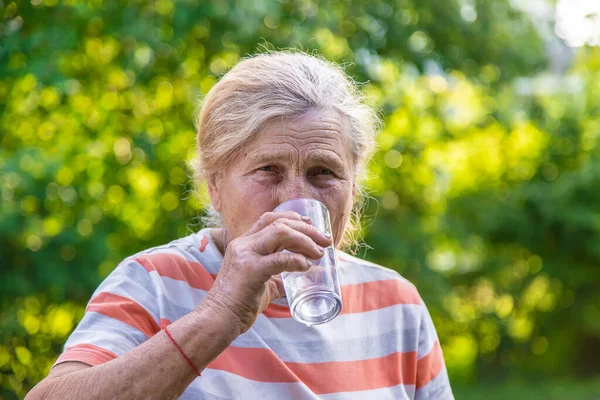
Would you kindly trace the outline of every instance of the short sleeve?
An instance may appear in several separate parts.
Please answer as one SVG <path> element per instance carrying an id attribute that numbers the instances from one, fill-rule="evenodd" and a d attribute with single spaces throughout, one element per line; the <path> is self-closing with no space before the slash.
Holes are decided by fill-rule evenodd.
<path id="1" fill-rule="evenodd" d="M 84 316 L 65 344 L 64 351 L 53 365 L 69 361 L 78 361 L 93 366 L 107 362 L 120 356 L 141 344 L 155 334 L 160 331 L 160 316 L 156 293 L 150 275 L 143 265 L 132 258 L 128 258 L 119 264 L 115 269 L 102 283 L 93 294 L 86 308 Z"/>
<path id="2" fill-rule="evenodd" d="M 415 400 L 453 400 L 454 398 L 449 381 L 441 347 L 439 342 L 435 328 L 427 307 L 423 304 L 421 308 L 421 320 L 419 328 L 416 387 Z"/>

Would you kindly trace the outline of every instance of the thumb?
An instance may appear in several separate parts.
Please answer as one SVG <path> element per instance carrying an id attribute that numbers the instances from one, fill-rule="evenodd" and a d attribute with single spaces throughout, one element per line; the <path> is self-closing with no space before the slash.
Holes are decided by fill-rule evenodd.
<path id="1" fill-rule="evenodd" d="M 283 284 L 280 275 L 274 275 L 266 282 L 266 286 L 265 295 L 267 301 L 267 305 L 274 300 L 285 296 L 285 292 Z"/>
<path id="2" fill-rule="evenodd" d="M 282 280 L 281 275 L 275 275 L 270 278 L 274 281 L 277 288 L 277 292 L 278 296 L 274 298 L 286 297 L 284 286 Z"/>

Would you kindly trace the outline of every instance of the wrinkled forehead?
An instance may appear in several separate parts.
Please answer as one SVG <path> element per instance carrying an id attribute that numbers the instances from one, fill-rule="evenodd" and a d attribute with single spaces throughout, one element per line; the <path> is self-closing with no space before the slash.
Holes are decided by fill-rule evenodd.
<path id="1" fill-rule="evenodd" d="M 348 118 L 336 110 L 311 110 L 302 115 L 291 117 L 284 117 L 270 122 L 272 126 L 289 127 L 293 129 L 302 129 L 309 130 L 314 129 L 322 131 L 330 131 L 335 134 L 346 136 L 350 136 L 346 129 L 349 129 L 349 125 Z"/>
<path id="2" fill-rule="evenodd" d="M 250 143 L 248 147 L 255 151 L 281 146 L 290 149 L 294 148 L 298 151 L 316 150 L 321 149 L 337 153 L 340 158 L 353 163 L 350 127 L 347 117 L 334 110 L 312 110 L 300 116 L 275 118 L 267 123 Z"/>

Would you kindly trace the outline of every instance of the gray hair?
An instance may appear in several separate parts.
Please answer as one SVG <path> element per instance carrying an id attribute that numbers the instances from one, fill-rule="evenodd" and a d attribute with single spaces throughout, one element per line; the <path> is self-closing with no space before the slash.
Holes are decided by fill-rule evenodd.
<path id="1" fill-rule="evenodd" d="M 235 159 L 238 154 L 261 130 L 266 124 L 276 118 L 301 116 L 311 110 L 334 109 L 346 117 L 349 123 L 354 165 L 355 180 L 358 188 L 351 217 L 344 233 L 341 247 L 347 249 L 354 247 L 357 243 L 361 210 L 364 203 L 364 192 L 359 182 L 364 178 L 366 164 L 374 151 L 376 135 L 380 126 L 380 119 L 374 108 L 368 105 L 356 82 L 344 72 L 340 66 L 321 57 L 295 50 L 289 51 L 272 51 L 245 58 L 224 75 L 210 91 L 199 106 L 196 122 L 197 140 L 197 157 L 191 163 L 197 185 L 215 177 L 223 167 Z M 221 216 L 210 206 L 203 221 L 207 226 L 222 226 Z"/>

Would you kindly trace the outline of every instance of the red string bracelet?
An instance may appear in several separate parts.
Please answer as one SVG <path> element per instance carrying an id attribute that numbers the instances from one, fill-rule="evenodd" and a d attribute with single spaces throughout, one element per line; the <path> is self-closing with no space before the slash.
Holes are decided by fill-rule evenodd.
<path id="1" fill-rule="evenodd" d="M 176 342 L 168 330 L 166 324 L 163 328 L 167 335 L 171 341 L 179 351 L 184 358 L 189 364 L 197 374 L 198 376 L 202 376 L 198 370 L 194 365 L 190 359 L 186 356 L 181 348 Z"/>

